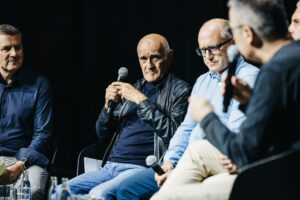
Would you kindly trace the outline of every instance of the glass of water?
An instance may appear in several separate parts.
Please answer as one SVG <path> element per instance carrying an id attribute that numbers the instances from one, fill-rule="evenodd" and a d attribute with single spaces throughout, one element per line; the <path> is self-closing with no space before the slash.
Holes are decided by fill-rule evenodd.
<path id="1" fill-rule="evenodd" d="M 0 185 L 0 200 L 12 200 L 13 198 L 13 188 L 15 188 L 11 185 Z"/>

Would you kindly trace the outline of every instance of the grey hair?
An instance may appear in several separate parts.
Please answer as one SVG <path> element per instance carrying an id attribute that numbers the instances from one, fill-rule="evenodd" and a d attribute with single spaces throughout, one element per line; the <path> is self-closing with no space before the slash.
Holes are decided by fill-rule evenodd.
<path id="1" fill-rule="evenodd" d="M 21 35 L 21 32 L 15 27 L 11 25 L 7 24 L 4 24 L 0 25 L 0 34 L 3 34 L 12 35 L 10 36 L 15 35 Z"/>
<path id="2" fill-rule="evenodd" d="M 233 38 L 233 36 L 229 25 L 229 21 L 227 19 L 222 28 L 221 34 L 221 37 L 227 40 Z"/>
<path id="3" fill-rule="evenodd" d="M 300 7 L 300 0 L 299 0 L 296 5 L 298 7 Z"/>
<path id="4" fill-rule="evenodd" d="M 269 41 L 273 41 L 282 38 L 286 38 L 288 31 L 288 22 L 285 11 L 284 6 L 281 0 L 229 0 L 228 5 L 230 7 L 234 7 L 233 17 L 235 21 L 236 21 L 241 25 L 247 25 L 251 27 L 258 36 L 265 40 Z"/>

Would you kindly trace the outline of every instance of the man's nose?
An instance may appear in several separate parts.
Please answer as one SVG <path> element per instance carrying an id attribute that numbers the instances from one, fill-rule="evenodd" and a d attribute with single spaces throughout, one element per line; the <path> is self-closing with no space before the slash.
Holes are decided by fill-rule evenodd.
<path id="1" fill-rule="evenodd" d="M 10 55 L 10 56 L 14 57 L 18 54 L 17 53 L 15 48 L 11 48 Z"/>
<path id="2" fill-rule="evenodd" d="M 289 32 L 292 33 L 293 31 L 293 24 L 291 23 L 288 28 Z"/>
<path id="3" fill-rule="evenodd" d="M 148 60 L 147 58 L 146 66 L 147 68 L 151 68 L 153 65 L 153 64 L 150 58 Z"/>
<path id="4" fill-rule="evenodd" d="M 208 60 L 214 59 L 213 58 L 213 53 L 212 55 L 211 51 L 207 50 L 206 52 L 206 56 Z"/>

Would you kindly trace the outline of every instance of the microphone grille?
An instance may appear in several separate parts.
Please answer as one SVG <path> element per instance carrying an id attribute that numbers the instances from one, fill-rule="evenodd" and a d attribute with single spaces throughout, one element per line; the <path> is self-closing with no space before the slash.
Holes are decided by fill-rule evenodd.
<path id="1" fill-rule="evenodd" d="M 228 61 L 231 62 L 232 62 L 236 59 L 237 59 L 240 54 L 238 49 L 236 45 L 232 45 L 228 47 L 227 51 Z"/>
<path id="2" fill-rule="evenodd" d="M 152 155 L 149 155 L 146 159 L 146 165 L 149 167 L 155 166 L 157 164 L 157 160 L 156 156 Z"/>
<path id="3" fill-rule="evenodd" d="M 128 69 L 125 67 L 121 67 L 118 71 L 118 75 L 122 77 L 126 77 L 128 74 Z"/>

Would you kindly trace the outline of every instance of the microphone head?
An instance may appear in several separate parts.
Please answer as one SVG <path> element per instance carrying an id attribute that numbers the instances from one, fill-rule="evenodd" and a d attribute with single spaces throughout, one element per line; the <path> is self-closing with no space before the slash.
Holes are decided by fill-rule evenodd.
<path id="1" fill-rule="evenodd" d="M 152 155 L 149 155 L 146 159 L 146 164 L 148 167 L 152 167 L 156 165 L 157 164 L 157 160 L 156 156 Z"/>
<path id="2" fill-rule="evenodd" d="M 240 56 L 240 53 L 236 45 L 232 45 L 228 47 L 227 51 L 228 61 L 231 62 L 232 62 Z"/>
<path id="3" fill-rule="evenodd" d="M 128 69 L 125 67 L 121 67 L 118 71 L 118 76 L 125 78 L 128 74 Z"/>

